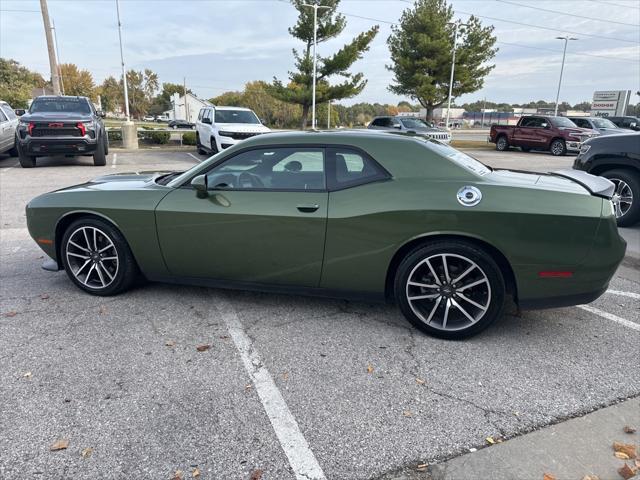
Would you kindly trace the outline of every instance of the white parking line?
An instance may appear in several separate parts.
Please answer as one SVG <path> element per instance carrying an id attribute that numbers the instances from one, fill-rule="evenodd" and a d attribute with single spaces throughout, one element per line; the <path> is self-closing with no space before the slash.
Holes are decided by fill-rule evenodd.
<path id="1" fill-rule="evenodd" d="M 578 308 L 582 309 L 588 312 L 592 313 L 608 320 L 616 322 L 627 327 L 635 330 L 640 332 L 640 324 L 630 321 L 618 316 L 587 305 L 579 305 Z"/>
<path id="2" fill-rule="evenodd" d="M 112 163 L 111 168 L 116 168 L 117 158 L 117 153 L 114 153 L 112 159 Z"/>
<path id="3" fill-rule="evenodd" d="M 196 156 L 192 154 L 187 152 L 187 155 L 191 156 L 194 159 L 199 163 L 200 163 L 203 161 L 197 157 Z"/>
<path id="4" fill-rule="evenodd" d="M 246 370 L 253 383 L 267 415 L 278 439 L 298 480 L 327 480 L 307 442 L 268 370 L 263 364 L 251 340 L 247 335 L 232 305 L 227 300 L 222 300 L 216 305 L 226 324 L 231 337 L 240 355 Z"/>
<path id="5" fill-rule="evenodd" d="M 607 290 L 606 294 L 607 293 L 617 295 L 624 296 L 635 299 L 640 299 L 640 294 L 635 293 L 631 292 L 627 292 L 614 290 Z"/>

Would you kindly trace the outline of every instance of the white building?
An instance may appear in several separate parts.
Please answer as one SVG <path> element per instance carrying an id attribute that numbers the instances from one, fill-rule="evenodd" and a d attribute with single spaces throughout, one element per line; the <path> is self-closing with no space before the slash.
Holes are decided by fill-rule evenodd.
<path id="1" fill-rule="evenodd" d="M 169 117 L 170 120 L 179 119 L 194 123 L 197 119 L 200 109 L 206 106 L 213 106 L 210 102 L 201 99 L 189 93 L 186 96 L 186 106 L 185 103 L 185 96 L 181 96 L 177 93 L 174 93 L 171 97 L 172 108 L 164 112 L 165 115 Z"/>

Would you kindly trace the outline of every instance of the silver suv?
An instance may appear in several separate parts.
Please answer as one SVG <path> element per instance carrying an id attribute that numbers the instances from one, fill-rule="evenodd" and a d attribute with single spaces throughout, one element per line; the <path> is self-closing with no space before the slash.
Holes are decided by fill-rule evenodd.
<path id="1" fill-rule="evenodd" d="M 451 134 L 447 131 L 439 128 L 419 118 L 406 116 L 380 116 L 374 118 L 368 126 L 368 129 L 399 132 L 410 133 L 426 136 L 446 144 L 449 144 L 451 140 Z"/>
<path id="2" fill-rule="evenodd" d="M 5 102 L 0 99 L 0 154 L 7 153 L 11 156 L 17 156 L 18 154 L 15 143 L 16 135 L 16 129 L 18 125 L 18 118 L 12 108 Z"/>

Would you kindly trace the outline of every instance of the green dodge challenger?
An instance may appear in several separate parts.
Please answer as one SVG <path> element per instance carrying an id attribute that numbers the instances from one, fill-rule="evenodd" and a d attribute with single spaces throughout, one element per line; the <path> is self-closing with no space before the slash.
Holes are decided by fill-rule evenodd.
<path id="1" fill-rule="evenodd" d="M 103 176 L 86 183 L 38 196 L 26 206 L 29 233 L 51 259 L 43 267 L 49 270 L 65 269 L 71 281 L 87 293 L 112 296 L 128 289 L 139 274 L 152 281 L 353 298 L 377 298 L 396 302 L 408 320 L 426 333 L 445 338 L 460 338 L 480 332 L 501 315 L 507 294 L 523 309 L 565 306 L 591 302 L 602 294 L 624 256 L 626 244 L 618 233 L 612 205 L 613 184 L 606 179 L 571 170 L 542 174 L 492 169 L 465 154 L 435 141 L 377 132 L 340 132 L 275 133 L 254 137 L 221 152 L 186 172 L 129 173 Z"/>

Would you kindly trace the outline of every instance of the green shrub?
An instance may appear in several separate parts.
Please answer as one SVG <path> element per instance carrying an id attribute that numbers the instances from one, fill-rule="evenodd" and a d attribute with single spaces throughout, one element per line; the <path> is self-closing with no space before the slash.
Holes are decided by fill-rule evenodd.
<path id="1" fill-rule="evenodd" d="M 195 145 L 196 143 L 196 136 L 195 132 L 187 132 L 182 135 L 182 141 L 183 145 Z"/>
<path id="2" fill-rule="evenodd" d="M 122 133 L 120 129 L 117 129 L 113 130 L 108 130 L 107 134 L 108 136 L 109 141 L 122 141 Z"/>
<path id="3" fill-rule="evenodd" d="M 165 144 L 169 143 L 170 137 L 170 133 L 162 131 L 151 131 L 143 133 L 143 138 L 148 140 L 154 144 Z"/>

